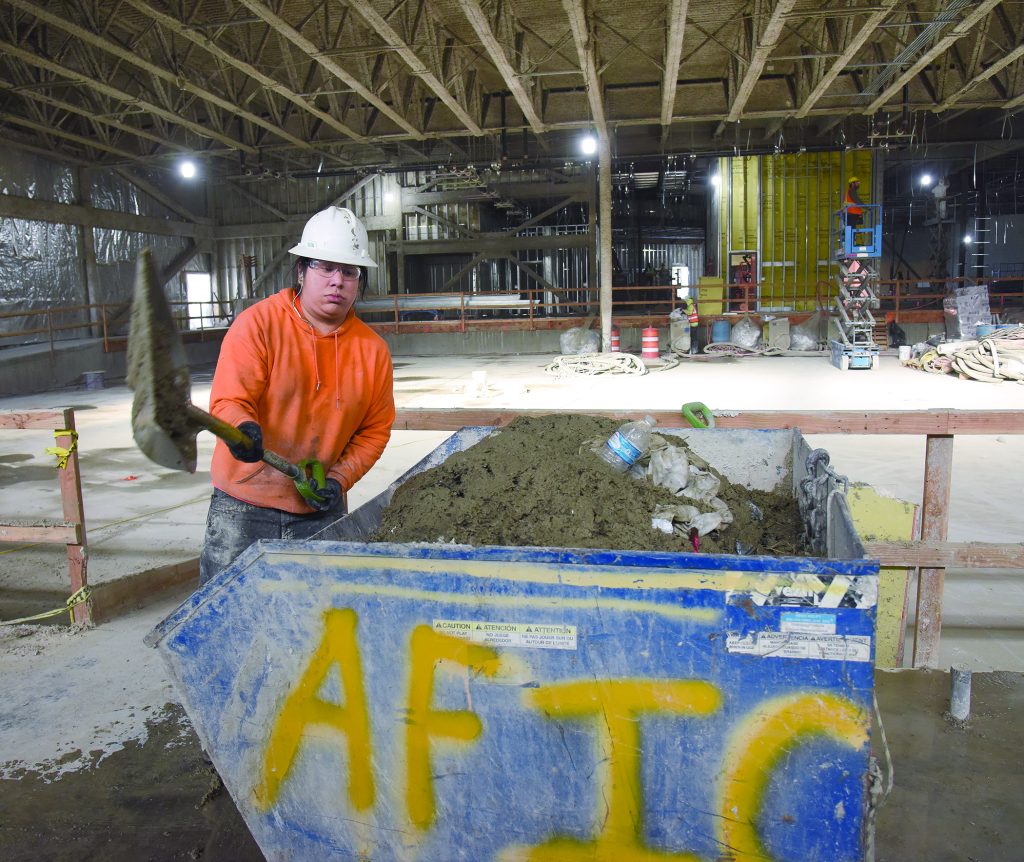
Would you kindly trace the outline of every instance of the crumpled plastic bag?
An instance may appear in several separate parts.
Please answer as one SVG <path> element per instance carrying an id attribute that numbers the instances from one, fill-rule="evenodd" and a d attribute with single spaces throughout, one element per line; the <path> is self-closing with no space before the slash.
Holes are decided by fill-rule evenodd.
<path id="1" fill-rule="evenodd" d="M 821 340 L 821 329 L 822 315 L 820 311 L 815 313 L 803 323 L 796 326 L 791 329 L 790 349 L 798 351 L 816 351 Z"/>
<path id="2" fill-rule="evenodd" d="M 700 502 L 706 502 L 717 496 L 721 488 L 721 480 L 709 472 L 704 471 L 689 463 L 685 449 L 665 442 L 660 438 L 651 449 L 648 463 L 645 469 L 645 475 L 653 484 L 670 490 L 673 494 Z"/>
<path id="3" fill-rule="evenodd" d="M 681 492 L 681 496 L 698 501 L 709 501 L 716 497 L 721 488 L 721 480 L 708 472 L 702 471 L 690 464 L 689 469 L 689 480 Z"/>
<path id="4" fill-rule="evenodd" d="M 653 484 L 667 489 L 678 496 L 688 484 L 690 477 L 688 460 L 682 448 L 670 445 L 652 449 L 647 469 L 647 476 Z"/>
<path id="5" fill-rule="evenodd" d="M 749 315 L 744 315 L 732 328 L 729 340 L 733 343 L 748 349 L 756 347 L 761 340 L 761 326 L 755 323 Z"/>
<path id="6" fill-rule="evenodd" d="M 562 355 L 577 355 L 601 352 L 601 335 L 596 331 L 579 327 L 574 327 L 563 331 L 560 337 L 560 347 Z"/>
<path id="7" fill-rule="evenodd" d="M 652 516 L 652 527 L 667 534 L 677 533 L 688 536 L 690 530 L 696 528 L 701 537 L 733 522 L 733 516 L 726 503 L 718 498 L 714 498 L 709 502 L 713 510 L 709 512 L 702 512 L 695 506 L 691 504 L 664 505 L 658 506 Z"/>

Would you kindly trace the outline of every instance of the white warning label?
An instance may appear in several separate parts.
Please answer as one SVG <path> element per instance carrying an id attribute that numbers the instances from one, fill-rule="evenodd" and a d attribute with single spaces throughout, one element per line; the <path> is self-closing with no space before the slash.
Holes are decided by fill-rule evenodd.
<path id="1" fill-rule="evenodd" d="M 810 634 L 792 632 L 760 632 L 744 636 L 733 634 L 727 635 L 727 649 L 729 653 L 753 655 L 765 657 L 864 662 L 870 662 L 871 636 Z"/>
<path id="2" fill-rule="evenodd" d="M 577 650 L 577 626 L 544 624 L 453 620 L 440 620 L 434 619 L 432 625 L 434 631 L 450 634 L 468 640 L 493 646 L 518 647 L 523 648 Z"/>
<path id="3" fill-rule="evenodd" d="M 808 634 L 817 634 L 834 635 L 836 630 L 836 615 L 832 614 L 803 610 L 801 611 L 782 611 L 780 615 L 780 623 L 779 627 L 781 632 L 794 632 Z"/>

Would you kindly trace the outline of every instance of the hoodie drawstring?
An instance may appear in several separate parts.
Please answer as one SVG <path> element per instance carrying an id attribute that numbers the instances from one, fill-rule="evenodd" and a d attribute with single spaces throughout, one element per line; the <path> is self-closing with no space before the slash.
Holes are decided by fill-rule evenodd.
<path id="1" fill-rule="evenodd" d="M 316 345 L 316 336 L 314 328 L 310 323 L 311 345 L 314 361 L 314 366 L 316 378 L 316 383 L 315 392 L 319 392 L 321 383 L 319 373 Z"/>
<path id="2" fill-rule="evenodd" d="M 334 333 L 335 359 L 334 363 L 335 371 L 335 393 L 336 407 L 339 411 L 341 409 L 340 400 L 340 378 L 339 363 L 338 340 L 338 332 L 336 329 Z"/>

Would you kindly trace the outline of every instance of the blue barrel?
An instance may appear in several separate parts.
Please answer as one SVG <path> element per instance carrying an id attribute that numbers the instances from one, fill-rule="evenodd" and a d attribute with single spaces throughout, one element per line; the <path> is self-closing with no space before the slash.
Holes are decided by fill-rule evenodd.
<path id="1" fill-rule="evenodd" d="M 714 321 L 712 328 L 712 343 L 718 343 L 730 341 L 731 335 L 731 326 L 729 322 L 724 320 Z"/>
<path id="2" fill-rule="evenodd" d="M 976 334 L 977 338 L 982 338 L 990 336 L 995 332 L 995 326 L 990 324 L 979 324 L 976 328 Z"/>

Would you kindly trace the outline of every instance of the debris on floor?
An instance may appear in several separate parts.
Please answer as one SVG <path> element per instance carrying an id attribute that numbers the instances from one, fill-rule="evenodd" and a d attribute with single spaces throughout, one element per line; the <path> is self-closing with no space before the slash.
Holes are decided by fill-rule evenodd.
<path id="1" fill-rule="evenodd" d="M 102 859 L 167 860 L 216 859 L 252 862 L 264 859 L 212 765 L 206 757 L 180 705 L 167 704 L 147 723 L 148 735 L 144 741 L 133 741 L 109 755 L 97 750 L 86 755 L 91 764 L 55 778 L 26 768 L 0 782 L 0 843 L 5 861 Z"/>
<path id="2" fill-rule="evenodd" d="M 1013 328 L 1002 328 L 987 336 L 974 340 L 946 342 L 936 345 L 917 345 L 903 361 L 905 366 L 940 374 L 952 374 L 961 378 L 993 383 L 1008 381 L 1024 383 L 1024 324 Z"/>
<path id="3" fill-rule="evenodd" d="M 629 473 L 616 472 L 591 450 L 619 428 L 620 422 L 591 416 L 562 414 L 536 417 L 520 417 L 467 450 L 453 454 L 444 463 L 415 476 L 397 490 L 372 541 L 449 543 L 491 545 L 693 552 L 695 529 L 701 553 L 788 555 L 808 555 L 796 500 L 786 493 L 751 490 L 727 480 L 720 471 L 689 450 L 681 438 L 664 437 L 684 454 L 688 470 L 699 471 L 720 486 L 704 504 Z M 722 510 L 728 508 L 732 521 L 706 530 L 708 519 L 693 522 L 693 516 Z M 680 505 L 700 510 L 680 512 Z M 656 515 L 660 525 L 651 525 Z"/>

